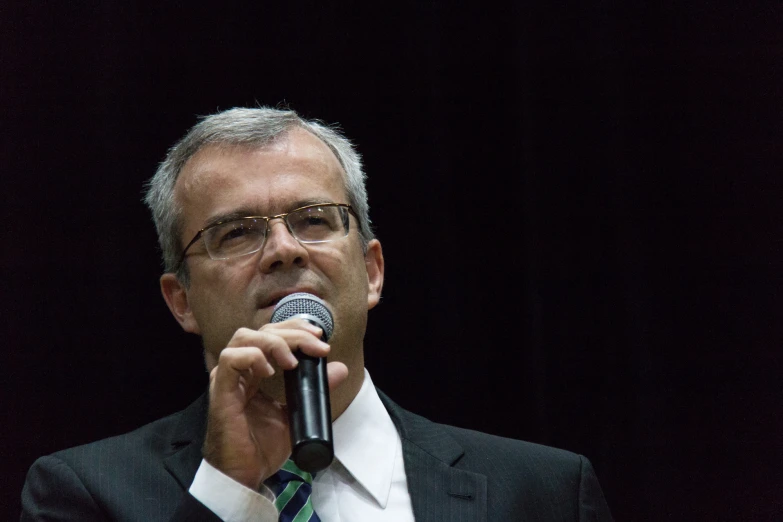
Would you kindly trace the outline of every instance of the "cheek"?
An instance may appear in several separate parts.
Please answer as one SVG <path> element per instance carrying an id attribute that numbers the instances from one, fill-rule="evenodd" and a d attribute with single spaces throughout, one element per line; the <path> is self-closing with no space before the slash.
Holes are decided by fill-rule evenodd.
<path id="1" fill-rule="evenodd" d="M 247 274 L 250 267 L 240 265 L 236 263 L 224 263 L 224 265 L 208 271 L 205 270 L 193 275 L 191 283 L 192 292 L 191 307 L 198 320 L 213 324 L 224 324 L 233 317 L 237 320 L 242 320 L 241 310 L 247 308 L 248 288 Z"/>
<path id="2" fill-rule="evenodd" d="M 222 294 L 235 293 L 233 289 L 239 286 L 247 286 L 248 280 L 252 278 L 255 272 L 258 260 L 255 254 L 236 258 L 224 260 L 205 260 L 200 264 L 195 266 L 191 273 L 192 284 L 202 290 L 205 295 L 218 296 Z"/>
<path id="3" fill-rule="evenodd" d="M 349 301 L 352 306 L 357 306 L 358 303 L 364 303 L 365 309 L 368 289 L 368 282 L 366 270 L 363 260 L 347 259 L 343 257 L 336 261 L 324 267 L 325 274 L 334 286 L 343 300 Z"/>

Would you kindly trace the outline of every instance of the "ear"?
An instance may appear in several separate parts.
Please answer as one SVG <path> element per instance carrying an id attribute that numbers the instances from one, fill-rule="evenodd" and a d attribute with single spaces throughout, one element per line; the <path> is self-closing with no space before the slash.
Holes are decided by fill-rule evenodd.
<path id="1" fill-rule="evenodd" d="M 384 261 L 381 244 L 376 238 L 369 242 L 365 256 L 365 262 L 368 278 L 368 309 L 374 308 L 380 300 L 384 279 Z"/>
<path id="2" fill-rule="evenodd" d="M 162 295 L 172 314 L 186 332 L 200 334 L 200 330 L 189 304 L 187 289 L 173 273 L 164 273 L 160 279 L 160 284 Z"/>

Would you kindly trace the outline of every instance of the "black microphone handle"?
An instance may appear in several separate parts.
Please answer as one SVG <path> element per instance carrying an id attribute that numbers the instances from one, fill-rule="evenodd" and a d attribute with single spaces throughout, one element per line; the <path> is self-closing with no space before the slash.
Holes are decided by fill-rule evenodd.
<path id="1" fill-rule="evenodd" d="M 334 457 L 332 430 L 330 400 L 326 367 L 327 363 L 326 358 L 313 357 L 299 352 L 294 352 L 300 364 L 294 370 L 284 371 L 285 392 L 288 410 L 292 453 L 291 458 L 300 469 L 309 472 L 317 472 L 329 466 Z M 303 317 L 316 326 L 323 327 L 307 317 Z M 327 341 L 324 334 L 322 340 Z"/>

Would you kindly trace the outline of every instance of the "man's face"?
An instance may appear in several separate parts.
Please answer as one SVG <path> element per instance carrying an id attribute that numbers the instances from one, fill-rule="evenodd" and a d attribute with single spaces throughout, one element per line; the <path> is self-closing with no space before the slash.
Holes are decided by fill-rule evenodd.
<path id="1" fill-rule="evenodd" d="M 363 254 L 355 218 L 351 216 L 350 233 L 345 238 L 325 243 L 303 245 L 293 238 L 282 220 L 272 220 L 264 245 L 259 252 L 226 260 L 212 260 L 200 240 L 187 252 L 191 286 L 184 288 L 168 273 L 161 282 L 167 302 L 184 330 L 202 335 L 208 370 L 215 366 L 220 352 L 240 326 L 257 329 L 269 322 L 276 302 L 285 295 L 300 291 L 314 294 L 326 301 L 334 316 L 335 327 L 330 343 L 332 350 L 328 359 L 344 362 L 353 374 L 363 367 L 362 346 L 368 310 L 378 303 L 383 276 L 383 262 L 378 241 L 371 242 L 367 255 Z M 181 206 L 184 232 L 180 239 L 183 246 L 202 228 L 226 215 L 251 215 L 268 216 L 287 212 L 307 204 L 328 202 L 347 203 L 341 165 L 328 147 L 306 130 L 295 128 L 279 141 L 263 148 L 208 146 L 197 153 L 184 167 L 175 185 L 175 198 Z"/>

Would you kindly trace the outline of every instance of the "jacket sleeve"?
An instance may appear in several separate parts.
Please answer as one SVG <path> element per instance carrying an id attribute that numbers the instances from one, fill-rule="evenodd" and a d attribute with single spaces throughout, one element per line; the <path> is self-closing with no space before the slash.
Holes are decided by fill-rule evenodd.
<path id="1" fill-rule="evenodd" d="M 581 468 L 579 499 L 579 522 L 612 522 L 613 520 L 596 475 L 591 464 L 587 458 L 580 456 Z"/>
<path id="2" fill-rule="evenodd" d="M 179 504 L 177 509 L 169 522 L 191 521 L 208 522 L 217 522 L 221 520 L 215 513 L 210 510 L 189 493 L 185 493 L 182 500 Z"/>
<path id="3" fill-rule="evenodd" d="M 22 512 L 20 518 L 21 522 L 46 521 L 108 522 L 112 517 L 104 512 L 77 474 L 67 463 L 54 456 L 47 456 L 38 459 L 29 470 L 22 494 Z M 188 521 L 205 522 L 219 522 L 220 518 L 188 493 L 184 491 L 175 513 L 169 518 L 170 522 Z M 117 500 L 121 502 L 124 496 L 120 493 Z"/>

